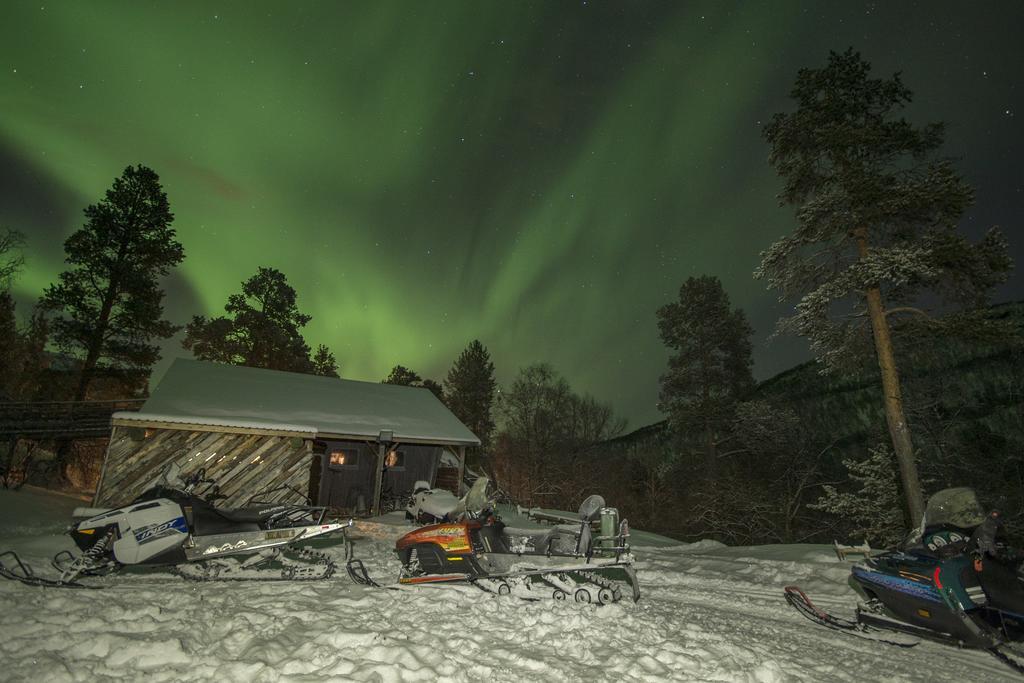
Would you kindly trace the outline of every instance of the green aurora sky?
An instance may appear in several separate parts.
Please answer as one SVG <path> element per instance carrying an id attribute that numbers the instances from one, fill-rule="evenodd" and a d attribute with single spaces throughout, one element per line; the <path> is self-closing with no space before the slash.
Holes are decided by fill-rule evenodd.
<path id="1" fill-rule="evenodd" d="M 765 378 L 807 357 L 800 340 L 767 341 L 774 321 L 786 309 L 750 277 L 762 250 L 792 226 L 792 212 L 776 205 L 780 182 L 768 164 L 760 128 L 771 114 L 789 107 L 786 95 L 799 67 L 822 65 L 830 49 L 858 48 L 883 76 L 900 69 L 916 96 L 910 118 L 948 121 L 947 149 L 979 194 L 963 228 L 972 235 L 1002 224 L 1018 264 L 1024 262 L 1021 74 L 1024 3 L 725 3 L 329 2 L 309 3 L 37 2 L 0 6 L 0 223 L 29 235 L 28 264 L 15 290 L 23 314 L 62 268 L 62 240 L 82 224 L 81 208 L 96 201 L 127 164 L 144 163 L 160 173 L 187 258 L 167 282 L 166 317 L 182 325 L 195 313 L 214 315 L 259 265 L 279 268 L 298 290 L 300 308 L 314 316 L 305 338 L 333 348 L 345 377 L 378 381 L 398 362 L 439 380 L 466 343 L 477 337 L 489 348 L 503 383 L 528 362 L 549 361 L 578 389 L 610 402 L 636 427 L 657 418 L 657 381 L 668 357 L 657 336 L 654 313 L 689 275 L 716 274 L 755 327 L 756 375 Z M 996 299 L 1024 299 L 1018 273 Z M 166 345 L 165 359 L 184 354 L 179 337 Z"/>

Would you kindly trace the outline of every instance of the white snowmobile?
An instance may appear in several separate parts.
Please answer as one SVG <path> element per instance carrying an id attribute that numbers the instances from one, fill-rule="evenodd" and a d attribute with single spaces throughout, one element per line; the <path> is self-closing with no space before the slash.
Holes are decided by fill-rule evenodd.
<path id="1" fill-rule="evenodd" d="M 307 548 L 293 548 L 298 543 L 346 529 L 352 524 L 325 523 L 326 507 L 273 503 L 252 503 L 245 509 L 216 508 L 210 501 L 221 497 L 214 481 L 206 479 L 202 468 L 182 481 L 177 465 L 170 465 L 132 504 L 112 510 L 76 509 L 76 517 L 89 517 L 69 527 L 69 534 L 82 553 L 76 557 L 66 550 L 55 555 L 52 565 L 60 572 L 59 580 L 38 576 L 12 551 L 0 554 L 0 576 L 33 585 L 80 587 L 95 587 L 78 581 L 81 576 L 108 574 L 132 565 L 171 566 L 185 578 L 235 580 L 308 580 L 328 578 L 336 567 L 330 556 Z M 205 484 L 207 488 L 202 496 L 195 490 Z"/>

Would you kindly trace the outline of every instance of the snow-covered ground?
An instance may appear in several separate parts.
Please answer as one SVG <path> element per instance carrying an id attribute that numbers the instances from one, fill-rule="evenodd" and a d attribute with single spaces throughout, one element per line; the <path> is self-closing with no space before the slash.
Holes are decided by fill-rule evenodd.
<path id="1" fill-rule="evenodd" d="M 906 650 L 838 634 L 806 621 L 783 602 L 782 586 L 798 582 L 822 606 L 838 612 L 854 609 L 856 597 L 846 584 L 849 564 L 838 562 L 829 547 L 805 545 L 732 548 L 706 542 L 688 545 L 637 545 L 635 551 L 643 594 L 640 602 L 601 607 L 491 596 L 472 588 L 431 587 L 394 591 L 354 586 L 344 573 L 326 582 L 287 584 L 192 583 L 160 571 L 109 578 L 110 587 L 102 590 L 45 589 L 0 580 L 0 681 L 184 680 L 249 681 L 434 681 L 618 681 L 622 680 L 745 681 L 1019 681 L 990 655 L 926 643 Z M 44 574 L 53 552 L 73 546 L 64 534 L 72 509 L 82 501 L 37 491 L 0 492 L 0 550 L 14 549 Z M 390 549 L 399 529 L 365 525 L 355 548 L 377 579 L 395 578 L 398 566 Z"/>

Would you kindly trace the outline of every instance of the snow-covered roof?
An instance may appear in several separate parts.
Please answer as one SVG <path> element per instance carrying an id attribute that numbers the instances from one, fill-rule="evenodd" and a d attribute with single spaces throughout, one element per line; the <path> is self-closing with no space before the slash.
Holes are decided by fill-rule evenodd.
<path id="1" fill-rule="evenodd" d="M 480 440 L 427 389 L 332 378 L 198 361 L 178 358 L 174 361 L 139 412 L 120 412 L 113 415 L 115 420 L 145 423 L 173 423 L 255 429 L 311 434 L 377 438 L 381 431 L 392 431 L 394 439 L 453 445 L 478 445 Z"/>

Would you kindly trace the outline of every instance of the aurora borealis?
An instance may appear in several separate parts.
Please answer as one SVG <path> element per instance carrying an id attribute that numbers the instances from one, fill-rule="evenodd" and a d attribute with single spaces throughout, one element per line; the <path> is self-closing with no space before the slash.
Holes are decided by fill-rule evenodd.
<path id="1" fill-rule="evenodd" d="M 783 308 L 751 275 L 760 251 L 792 226 L 791 212 L 776 205 L 780 182 L 767 162 L 760 128 L 772 113 L 790 107 L 786 95 L 799 67 L 823 65 L 829 50 L 855 46 L 881 75 L 899 70 L 916 96 L 909 118 L 947 121 L 947 150 L 978 194 L 963 228 L 974 237 L 995 223 L 1003 227 L 1017 264 L 1024 263 L 1024 167 L 1022 3 L 623 3 L 414 2 L 316 3 L 195 2 L 54 3 L 40 0 L 0 6 L 0 223 L 28 234 L 28 264 L 15 289 L 23 314 L 62 268 L 62 242 L 125 166 L 142 162 L 160 173 L 187 258 L 167 283 L 166 317 L 182 325 L 194 314 L 216 315 L 259 265 L 281 269 L 298 291 L 300 308 L 314 317 L 305 339 L 332 347 L 344 377 L 377 381 L 399 362 L 438 380 L 469 341 L 477 337 L 489 348 L 502 382 L 527 363 L 547 360 L 577 388 L 612 404 L 634 427 L 657 418 L 657 380 L 668 357 L 658 338 L 654 312 L 692 275 L 716 274 L 755 327 L 755 374 L 763 378 L 806 358 L 799 340 L 766 340 Z M 1020 273 L 998 292 L 997 301 L 1024 298 Z M 166 345 L 165 359 L 184 354 L 179 337 Z"/>

